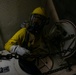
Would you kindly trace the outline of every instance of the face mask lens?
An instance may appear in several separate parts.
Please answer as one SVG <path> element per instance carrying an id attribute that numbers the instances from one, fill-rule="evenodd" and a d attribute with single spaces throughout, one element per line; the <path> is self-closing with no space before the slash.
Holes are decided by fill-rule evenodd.
<path id="1" fill-rule="evenodd" d="M 35 34 L 39 34 L 42 29 L 44 24 L 43 23 L 43 16 L 34 14 L 35 15 L 31 15 L 30 22 L 31 22 L 30 25 L 30 32 L 34 33 Z"/>

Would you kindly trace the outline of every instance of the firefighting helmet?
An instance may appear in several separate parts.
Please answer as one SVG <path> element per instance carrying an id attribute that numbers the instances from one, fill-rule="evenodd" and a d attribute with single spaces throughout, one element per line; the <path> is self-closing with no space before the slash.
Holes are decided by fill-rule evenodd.
<path id="1" fill-rule="evenodd" d="M 33 10 L 32 14 L 38 14 L 44 16 L 45 16 L 45 13 L 44 8 L 40 7 L 37 7 L 37 8 Z"/>

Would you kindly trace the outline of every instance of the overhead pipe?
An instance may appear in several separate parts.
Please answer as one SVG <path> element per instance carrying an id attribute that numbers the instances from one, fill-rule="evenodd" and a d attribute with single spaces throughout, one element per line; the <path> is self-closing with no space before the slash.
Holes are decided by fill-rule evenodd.
<path id="1" fill-rule="evenodd" d="M 56 10 L 54 5 L 53 0 L 47 0 L 47 4 L 51 14 L 51 16 L 54 22 L 59 22 L 59 18 Z"/>

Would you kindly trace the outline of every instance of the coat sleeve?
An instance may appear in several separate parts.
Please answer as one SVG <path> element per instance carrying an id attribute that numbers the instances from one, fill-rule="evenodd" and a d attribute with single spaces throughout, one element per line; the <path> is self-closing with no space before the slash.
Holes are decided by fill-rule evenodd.
<path id="1" fill-rule="evenodd" d="M 26 33 L 26 28 L 23 28 L 21 29 L 14 34 L 12 38 L 8 40 L 8 41 L 5 45 L 5 47 L 4 45 L 5 50 L 10 51 L 11 46 L 16 45 L 21 45 L 25 39 Z"/>

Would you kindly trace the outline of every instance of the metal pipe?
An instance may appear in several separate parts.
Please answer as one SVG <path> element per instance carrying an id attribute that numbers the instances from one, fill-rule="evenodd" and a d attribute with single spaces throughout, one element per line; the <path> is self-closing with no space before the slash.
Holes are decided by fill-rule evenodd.
<path id="1" fill-rule="evenodd" d="M 53 0 L 47 0 L 47 4 L 51 14 L 51 16 L 54 22 L 59 22 L 59 18 L 56 10 L 54 5 Z"/>

